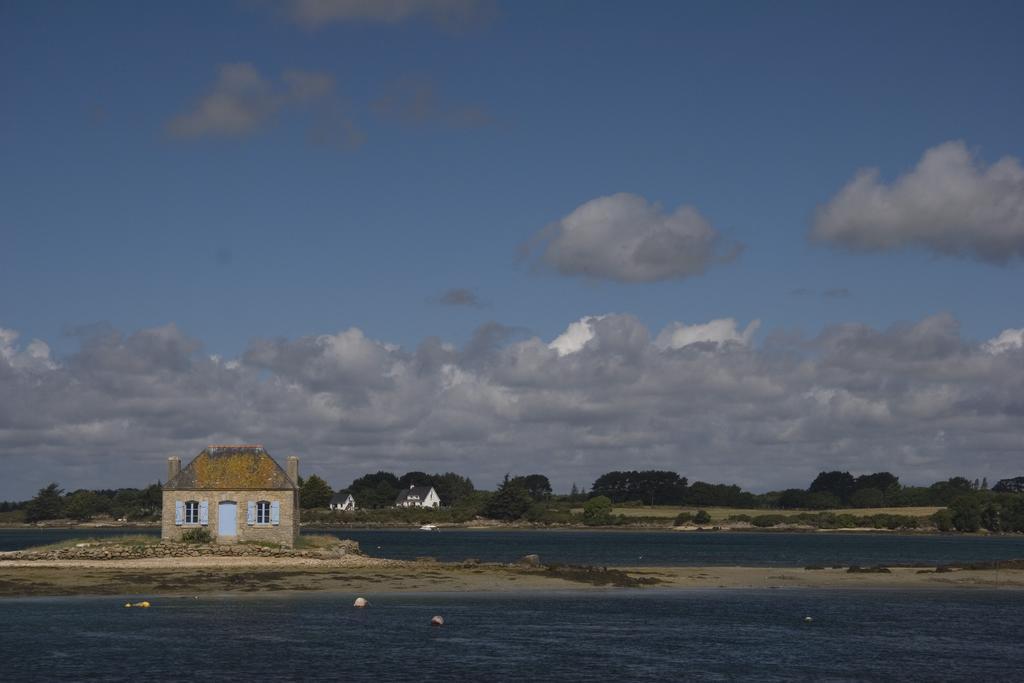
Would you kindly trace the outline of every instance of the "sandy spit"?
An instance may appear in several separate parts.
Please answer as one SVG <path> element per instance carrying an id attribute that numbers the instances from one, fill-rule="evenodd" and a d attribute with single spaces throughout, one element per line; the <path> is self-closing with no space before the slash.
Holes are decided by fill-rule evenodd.
<path id="1" fill-rule="evenodd" d="M 500 592 L 511 591 L 552 591 L 587 588 L 614 590 L 616 586 L 644 583 L 642 590 L 679 589 L 954 589 L 1024 589 L 1024 570 L 958 570 L 945 572 L 916 568 L 891 568 L 889 573 L 865 574 L 848 572 L 844 569 L 822 569 L 743 567 L 628 567 L 604 575 L 598 572 L 562 572 L 539 568 L 491 564 L 471 565 L 430 562 L 410 562 L 351 556 L 331 559 L 295 558 L 204 557 L 90 561 L 84 560 L 18 561 L 0 560 L 0 597 L 58 595 L 193 595 L 224 592 L 323 591 L 366 593 L 452 591 Z M 605 580 L 614 573 L 616 580 Z"/>

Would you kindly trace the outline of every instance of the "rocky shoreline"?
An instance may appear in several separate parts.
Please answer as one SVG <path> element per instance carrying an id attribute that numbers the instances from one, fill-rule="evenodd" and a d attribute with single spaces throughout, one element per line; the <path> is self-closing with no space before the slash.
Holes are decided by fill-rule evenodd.
<path id="1" fill-rule="evenodd" d="M 348 556 L 363 556 L 357 542 L 340 538 L 337 543 L 328 548 L 304 549 L 279 548 L 250 544 L 192 544 L 165 542 L 146 544 L 130 544 L 98 542 L 84 542 L 69 547 L 20 550 L 0 553 L 0 561 L 30 561 L 85 560 L 90 561 L 206 557 L 293 558 L 320 559 L 332 559 Z"/>

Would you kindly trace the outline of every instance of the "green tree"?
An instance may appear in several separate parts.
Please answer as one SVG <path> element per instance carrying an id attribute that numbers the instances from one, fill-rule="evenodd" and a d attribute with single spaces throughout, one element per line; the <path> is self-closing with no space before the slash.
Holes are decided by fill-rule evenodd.
<path id="1" fill-rule="evenodd" d="M 990 501 L 982 507 L 980 517 L 981 526 L 992 532 L 1000 532 L 1002 529 L 1002 507 L 998 502 Z"/>
<path id="2" fill-rule="evenodd" d="M 145 513 L 149 515 L 160 513 L 162 506 L 162 485 L 159 481 L 143 489 L 140 495 L 140 503 Z"/>
<path id="3" fill-rule="evenodd" d="M 614 471 L 601 475 L 592 486 L 592 494 L 596 496 L 604 496 L 617 503 L 637 500 L 649 505 L 681 504 L 686 497 L 687 479 L 672 471 L 647 470 L 649 471 Z"/>
<path id="4" fill-rule="evenodd" d="M 956 498 L 973 492 L 973 483 L 962 477 L 954 477 L 944 481 L 936 482 L 929 487 L 929 504 L 947 506 Z"/>
<path id="5" fill-rule="evenodd" d="M 411 471 L 401 476 L 398 481 L 398 489 L 407 489 L 413 486 L 435 486 L 434 477 L 424 472 L 416 471 Z"/>
<path id="6" fill-rule="evenodd" d="M 695 506 L 755 507 L 757 501 L 753 494 L 741 490 L 739 486 L 722 484 L 712 484 L 698 481 L 690 484 L 686 490 L 685 504 Z"/>
<path id="7" fill-rule="evenodd" d="M 797 509 L 807 507 L 808 493 L 801 489 L 785 489 L 779 496 L 777 503 L 778 507 L 785 509 Z"/>
<path id="8" fill-rule="evenodd" d="M 382 471 L 372 474 L 368 474 L 354 480 L 348 489 L 361 508 L 378 508 L 389 507 L 393 505 L 399 490 L 399 480 L 393 473 Z"/>
<path id="9" fill-rule="evenodd" d="M 453 506 L 474 493 L 474 485 L 469 478 L 450 472 L 436 474 L 432 476 L 434 488 L 441 500 L 441 504 L 446 507 Z"/>
<path id="10" fill-rule="evenodd" d="M 300 504 L 303 509 L 323 508 L 327 507 L 333 495 L 333 491 L 326 481 L 314 473 L 302 481 L 300 489 Z"/>
<path id="11" fill-rule="evenodd" d="M 855 507 L 880 507 L 895 502 L 898 498 L 901 488 L 898 477 L 888 472 L 879 472 L 871 474 L 858 476 L 855 481 L 855 490 L 870 489 L 878 489 L 882 494 L 883 502 L 876 506 L 865 506 L 857 505 L 851 502 Z"/>
<path id="12" fill-rule="evenodd" d="M 711 520 L 709 513 L 704 510 L 699 510 L 695 515 L 693 520 L 696 524 L 701 525 L 709 524 Z"/>
<path id="13" fill-rule="evenodd" d="M 533 501 L 525 489 L 506 475 L 501 485 L 488 502 L 483 511 L 485 517 L 509 521 L 518 519 L 524 515 L 533 503 Z"/>
<path id="14" fill-rule="evenodd" d="M 839 507 L 842 503 L 839 497 L 830 492 L 824 491 L 819 491 L 806 494 L 805 507 L 815 510 L 825 510 Z"/>
<path id="15" fill-rule="evenodd" d="M 861 488 L 855 491 L 850 498 L 850 503 L 853 507 L 860 508 L 872 508 L 883 507 L 885 500 L 885 495 L 881 489 L 870 487 L 868 488 Z"/>
<path id="16" fill-rule="evenodd" d="M 980 529 L 982 521 L 982 507 L 978 495 L 963 495 L 953 500 L 949 507 L 953 526 L 956 530 L 964 532 L 975 532 Z"/>
<path id="17" fill-rule="evenodd" d="M 850 496 L 857 487 L 855 479 L 849 472 L 838 471 L 820 472 L 808 489 L 808 493 L 830 493 L 836 497 L 843 504 L 847 503 Z"/>
<path id="18" fill-rule="evenodd" d="M 583 513 L 583 518 L 584 524 L 593 526 L 610 524 L 612 521 L 612 501 L 606 496 L 597 496 L 590 499 L 584 504 Z"/>
<path id="19" fill-rule="evenodd" d="M 92 518 L 93 516 L 102 512 L 104 507 L 108 507 L 108 501 L 94 492 L 86 490 L 80 490 L 67 497 L 64 507 L 64 515 L 80 521 L 86 521 Z"/>
<path id="20" fill-rule="evenodd" d="M 523 487 L 534 501 L 545 501 L 551 498 L 552 492 L 551 484 L 547 476 L 539 474 L 531 474 L 531 475 L 515 477 L 511 480 Z"/>
<path id="21" fill-rule="evenodd" d="M 64 501 L 62 497 L 63 491 L 57 483 L 52 483 L 40 490 L 34 498 L 29 501 L 25 508 L 25 520 L 31 522 L 62 518 L 64 514 Z"/>
<path id="22" fill-rule="evenodd" d="M 948 509 L 942 509 L 933 514 L 932 517 L 937 529 L 944 532 L 952 531 L 954 529 L 952 515 Z"/>

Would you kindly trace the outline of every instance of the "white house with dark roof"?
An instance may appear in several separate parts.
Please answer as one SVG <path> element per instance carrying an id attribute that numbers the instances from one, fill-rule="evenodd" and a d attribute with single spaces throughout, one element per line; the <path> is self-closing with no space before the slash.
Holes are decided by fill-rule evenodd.
<path id="1" fill-rule="evenodd" d="M 349 493 L 345 492 L 338 492 L 333 495 L 329 503 L 329 508 L 332 510 L 343 511 L 352 511 L 356 510 L 356 503 L 353 496 Z"/>
<path id="2" fill-rule="evenodd" d="M 436 508 L 440 508 L 440 499 L 433 486 L 418 486 L 412 485 L 409 489 L 399 492 L 395 502 L 395 507 L 413 507 Z"/>

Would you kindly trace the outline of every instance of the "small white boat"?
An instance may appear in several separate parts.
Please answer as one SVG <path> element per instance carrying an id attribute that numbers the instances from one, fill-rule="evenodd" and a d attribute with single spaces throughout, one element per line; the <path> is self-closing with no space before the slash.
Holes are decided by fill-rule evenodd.
<path id="1" fill-rule="evenodd" d="M 433 524 L 426 524 L 419 527 L 419 530 L 424 531 L 437 531 L 437 526 Z"/>

